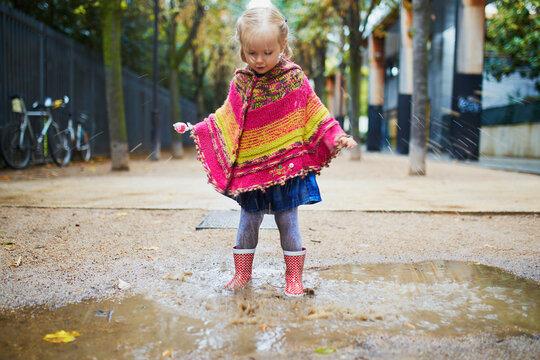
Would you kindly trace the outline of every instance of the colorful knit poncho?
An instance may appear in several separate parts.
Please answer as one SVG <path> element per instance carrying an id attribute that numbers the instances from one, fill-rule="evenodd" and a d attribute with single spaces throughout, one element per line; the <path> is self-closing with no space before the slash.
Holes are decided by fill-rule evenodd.
<path id="1" fill-rule="evenodd" d="M 319 172 L 322 167 L 327 165 L 340 149 L 338 139 L 345 134 L 336 120 L 331 117 L 328 111 L 313 91 L 306 76 L 298 65 L 283 57 L 275 67 L 260 78 L 249 68 L 237 70 L 231 84 L 227 100 L 215 113 L 194 126 L 192 132 L 199 154 L 198 158 L 204 165 L 210 182 L 218 192 L 231 196 L 236 196 L 241 193 L 258 189 L 262 190 L 277 184 L 282 184 L 288 179 L 298 176 L 304 176 L 310 171 Z"/>

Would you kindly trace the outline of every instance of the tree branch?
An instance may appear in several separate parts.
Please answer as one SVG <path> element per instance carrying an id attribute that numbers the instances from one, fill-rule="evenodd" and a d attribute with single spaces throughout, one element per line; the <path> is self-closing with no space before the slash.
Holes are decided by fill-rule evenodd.
<path id="1" fill-rule="evenodd" d="M 375 7 L 379 5 L 381 1 L 382 0 L 372 0 L 368 11 L 366 14 L 365 18 L 363 20 L 362 27 L 361 25 L 362 31 L 360 32 L 362 36 L 363 37 L 364 32 L 365 32 L 368 20 Z"/>
<path id="2" fill-rule="evenodd" d="M 205 14 L 204 5 L 202 1 L 198 0 L 197 3 L 197 8 L 194 15 L 194 21 L 191 28 L 188 36 L 180 48 L 179 48 L 174 57 L 174 62 L 176 66 L 180 66 L 179 65 L 193 45 L 195 39 L 201 22 Z"/>

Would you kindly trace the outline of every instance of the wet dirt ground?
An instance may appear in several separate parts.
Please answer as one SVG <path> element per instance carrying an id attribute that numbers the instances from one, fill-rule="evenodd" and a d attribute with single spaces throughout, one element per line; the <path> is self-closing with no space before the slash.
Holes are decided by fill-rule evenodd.
<path id="1" fill-rule="evenodd" d="M 193 230 L 206 214 L 207 210 L 134 210 L 3 208 L 0 223 L 2 247 L 0 277 L 1 324 L 4 330 L 0 347 L 9 350 L 10 358 L 55 358 L 77 354 L 83 358 L 102 358 L 111 353 L 118 358 L 159 358 L 170 349 L 173 358 L 313 358 L 317 348 L 336 348 L 329 358 L 469 358 L 474 353 L 476 358 L 537 358 L 540 353 L 539 308 L 540 253 L 537 215 L 481 215 L 300 211 L 300 221 L 304 242 L 308 250 L 304 284 L 316 294 L 299 300 L 284 298 L 284 263 L 276 230 L 261 230 L 254 266 L 254 281 L 250 289 L 234 294 L 222 289 L 233 274 L 231 248 L 235 237 L 235 229 Z M 40 338 L 57 330 L 78 331 L 82 336 L 70 344 L 48 344 Z M 108 311 L 113 312 L 111 324 L 104 317 L 94 316 L 96 310 Z M 105 334 L 111 340 L 106 347 L 96 346 Z M 515 310 L 525 321 L 516 321 Z M 20 259 L 20 267 L 8 266 Z M 487 322 L 484 327 L 474 313 Z M 506 273 L 483 265 L 505 269 Z M 501 283 L 512 284 L 505 290 Z"/>
<path id="2" fill-rule="evenodd" d="M 250 358 L 301 359 L 325 358 L 362 359 L 538 359 L 540 355 L 539 305 L 540 273 L 540 177 L 483 169 L 451 163 L 429 163 L 426 179 L 406 177 L 407 161 L 403 158 L 367 154 L 358 166 L 339 158 L 319 179 L 324 202 L 301 209 L 299 215 L 304 245 L 307 249 L 304 283 L 314 294 L 296 300 L 284 297 L 284 263 L 277 230 L 261 230 L 255 260 L 252 286 L 235 294 L 222 289 L 233 275 L 232 247 L 236 236 L 236 229 L 194 230 L 211 209 L 231 209 L 231 200 L 216 194 L 206 182 L 200 165 L 193 159 L 153 162 L 133 159 L 130 173 L 110 173 L 106 159 L 87 164 L 76 163 L 61 169 L 51 166 L 36 166 L 24 171 L 0 170 L 0 357 L 11 359 L 177 358 L 182 359 Z M 58 330 L 77 331 L 81 336 L 67 344 L 50 344 L 41 338 Z"/>
<path id="3" fill-rule="evenodd" d="M 305 276 L 314 293 L 301 299 L 285 299 L 275 292 L 274 269 L 259 269 L 258 276 L 251 286 L 233 295 L 208 286 L 191 286 L 190 298 L 171 304 L 150 294 L 130 296 L 120 299 L 81 302 L 49 311 L 45 308 L 30 308 L 6 316 L 3 320 L 4 339 L 0 343 L 0 351 L 9 358 L 82 358 L 89 356 L 102 358 L 156 358 L 165 353 L 181 357 L 223 357 L 227 354 L 240 357 L 289 356 L 301 349 L 305 352 L 330 349 L 342 353 L 343 349 L 373 334 L 389 337 L 405 335 L 410 338 L 441 339 L 457 339 L 464 336 L 478 337 L 486 334 L 497 338 L 496 343 L 507 341 L 525 344 L 535 341 L 540 330 L 538 301 L 540 289 L 535 281 L 518 278 L 500 269 L 474 263 L 451 261 L 426 261 L 412 264 L 369 264 L 311 268 L 306 270 Z M 64 347 L 43 342 L 42 335 L 64 327 L 79 332 L 76 344 Z M 520 351 L 520 356 L 526 356 L 525 346 Z"/>

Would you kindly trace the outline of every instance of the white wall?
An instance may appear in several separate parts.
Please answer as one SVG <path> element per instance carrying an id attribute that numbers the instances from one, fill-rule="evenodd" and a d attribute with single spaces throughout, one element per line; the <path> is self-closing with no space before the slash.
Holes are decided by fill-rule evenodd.
<path id="1" fill-rule="evenodd" d="M 524 158 L 540 158 L 540 123 L 519 123 L 521 124 L 508 125 L 484 126 L 481 128 L 480 141 L 480 154 L 487 156 L 517 157 Z"/>
<path id="2" fill-rule="evenodd" d="M 485 109 L 495 107 L 505 106 L 511 103 L 510 96 L 517 97 L 521 99 L 529 97 L 538 97 L 540 94 L 535 88 L 534 81 L 526 78 L 522 77 L 517 73 L 507 77 L 503 77 L 501 81 L 497 82 L 495 79 L 484 73 L 483 76 L 483 89 L 482 108 Z"/>

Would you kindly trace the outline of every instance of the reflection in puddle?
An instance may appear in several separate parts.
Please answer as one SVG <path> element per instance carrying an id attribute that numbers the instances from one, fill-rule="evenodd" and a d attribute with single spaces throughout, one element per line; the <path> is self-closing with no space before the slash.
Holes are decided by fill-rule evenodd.
<path id="1" fill-rule="evenodd" d="M 392 331 L 403 331 L 403 326 L 415 332 L 439 335 L 460 335 L 480 330 L 485 331 L 540 332 L 540 285 L 534 281 L 518 278 L 503 270 L 478 264 L 446 261 L 432 261 L 414 264 L 383 264 L 360 266 L 343 266 L 318 274 L 330 293 L 332 287 L 337 292 L 341 292 L 340 303 L 349 303 L 346 313 L 353 318 L 381 319 L 370 326 Z"/>
<path id="2" fill-rule="evenodd" d="M 0 314 L 1 337 L 0 351 L 6 358 L 80 358 L 86 356 L 98 358 L 158 358 L 166 351 L 173 350 L 173 356 L 204 354 L 209 357 L 273 353 L 295 349 L 313 349 L 323 346 L 339 347 L 350 343 L 367 332 L 379 331 L 389 334 L 424 334 L 432 336 L 464 335 L 485 332 L 508 336 L 524 334 L 537 336 L 540 332 L 540 287 L 537 282 L 516 277 L 500 269 L 471 263 L 447 261 L 431 261 L 413 264 L 384 264 L 336 266 L 326 270 L 306 268 L 304 284 L 315 290 L 315 296 L 293 299 L 283 297 L 282 274 L 273 269 L 255 270 L 253 286 L 235 294 L 222 290 L 221 283 L 203 280 L 225 277 L 218 269 L 195 275 L 187 283 L 169 282 L 167 293 L 153 294 L 154 299 L 140 295 L 121 300 L 91 301 L 67 306 L 51 311 L 41 307 Z M 82 335 L 70 344 L 51 344 L 41 340 L 44 335 L 58 330 L 77 331 Z"/>
<path id="3" fill-rule="evenodd" d="M 180 316 L 175 312 L 163 307 L 153 301 L 145 300 L 141 295 L 119 301 L 85 302 L 70 305 L 51 311 L 40 309 L 30 309 L 21 314 L 4 314 L 0 319 L 2 334 L 0 342 L 0 352 L 3 358 L 7 354 L 13 358 L 30 359 L 51 359 L 55 358 L 76 359 L 84 355 L 100 359 L 115 357 L 124 358 L 154 358 L 170 347 L 187 349 L 194 348 L 203 325 L 200 321 Z M 54 344 L 45 342 L 42 337 L 48 333 L 53 333 L 59 330 L 77 331 L 82 335 L 70 344 Z"/>

